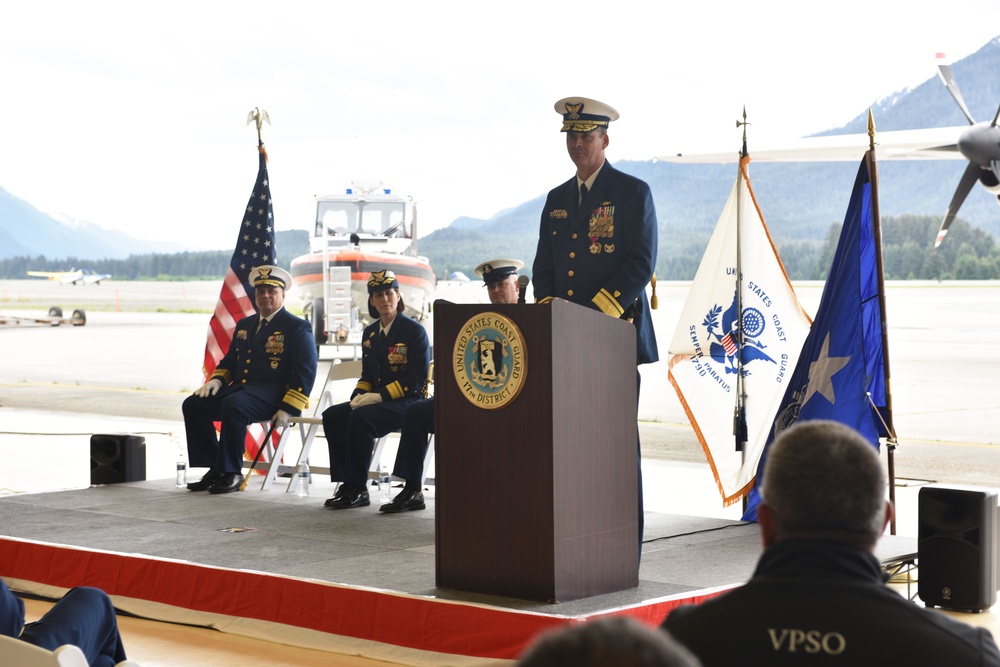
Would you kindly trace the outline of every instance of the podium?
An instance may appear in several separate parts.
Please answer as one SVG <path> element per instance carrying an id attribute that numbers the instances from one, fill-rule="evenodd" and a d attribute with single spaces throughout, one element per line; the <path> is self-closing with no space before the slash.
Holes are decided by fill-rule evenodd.
<path id="1" fill-rule="evenodd" d="M 578 599 L 638 587 L 638 468 L 636 334 L 632 324 L 566 301 L 524 305 L 458 305 L 438 300 L 435 305 L 436 581 L 438 587 L 552 603 Z"/>

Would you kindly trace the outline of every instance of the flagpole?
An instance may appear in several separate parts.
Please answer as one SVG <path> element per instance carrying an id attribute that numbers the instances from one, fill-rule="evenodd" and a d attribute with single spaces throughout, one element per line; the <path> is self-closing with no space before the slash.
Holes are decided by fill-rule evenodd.
<path id="1" fill-rule="evenodd" d="M 743 305 L 742 300 L 742 284 L 743 280 L 742 263 L 741 230 L 743 218 L 742 203 L 742 191 L 745 186 L 743 177 L 744 163 L 748 158 L 746 131 L 746 110 L 744 106 L 743 121 L 736 120 L 736 126 L 743 129 L 743 138 L 738 177 L 736 231 L 736 294 L 737 352 L 736 405 L 734 409 L 733 428 L 735 443 L 735 450 L 740 452 L 744 465 L 746 460 L 746 443 L 748 436 L 745 407 L 746 399 L 743 369 L 744 332 L 742 324 Z M 743 510 L 746 511 L 747 497 L 745 493 L 742 497 Z"/>
<path id="2" fill-rule="evenodd" d="M 869 158 L 869 170 L 871 181 L 873 219 L 872 224 L 873 239 L 876 251 L 875 253 L 881 323 L 883 367 L 886 392 L 885 416 L 880 415 L 887 434 L 886 444 L 889 488 L 889 497 L 895 509 L 895 476 L 894 453 L 897 442 L 893 424 L 888 337 L 882 246 L 882 234 L 880 220 L 878 188 L 878 177 L 875 153 L 875 126 L 872 112 L 869 108 L 868 121 L 868 134 L 870 139 Z M 890 534 L 896 535 L 896 518 L 894 510 L 890 523 Z"/>

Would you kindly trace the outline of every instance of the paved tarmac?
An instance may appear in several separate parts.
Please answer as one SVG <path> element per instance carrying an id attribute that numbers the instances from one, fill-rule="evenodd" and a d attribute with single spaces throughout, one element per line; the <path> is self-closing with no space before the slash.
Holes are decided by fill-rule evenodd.
<path id="1" fill-rule="evenodd" d="M 209 316 L 218 296 L 218 282 L 130 282 L 110 280 L 99 286 L 62 286 L 43 281 L 0 281 L 0 315 L 44 316 L 50 306 L 59 305 L 66 314 L 79 307 L 87 312 L 86 326 L 0 326 L 0 337 L 5 349 L 0 378 L 0 451 L 15 441 L 18 448 L 47 435 L 28 437 L 27 433 L 72 432 L 115 432 L 123 427 L 159 433 L 165 443 L 154 456 L 171 476 L 174 456 L 165 433 L 181 431 L 180 403 L 201 381 L 201 364 Z M 895 421 L 900 445 L 895 452 L 896 479 L 905 486 L 927 481 L 1000 487 L 1000 394 L 995 383 L 1000 374 L 1000 348 L 991 344 L 992 336 L 1000 327 L 1000 281 L 939 283 L 900 282 L 887 285 L 887 312 Z M 642 392 L 639 411 L 645 468 L 669 462 L 673 472 L 690 465 L 687 477 L 705 474 L 704 456 L 667 377 L 666 361 L 642 367 Z M 653 314 L 661 352 L 664 357 L 689 284 L 658 283 L 660 310 Z M 485 300 L 480 284 L 442 285 L 437 296 L 457 302 Z M 821 295 L 822 283 L 796 283 L 797 294 L 808 312 L 814 312 Z M 736 508 L 720 509 L 718 516 L 733 518 Z M 291 292 L 288 304 L 293 311 L 299 306 Z M 718 493 L 710 487 L 707 498 Z"/>

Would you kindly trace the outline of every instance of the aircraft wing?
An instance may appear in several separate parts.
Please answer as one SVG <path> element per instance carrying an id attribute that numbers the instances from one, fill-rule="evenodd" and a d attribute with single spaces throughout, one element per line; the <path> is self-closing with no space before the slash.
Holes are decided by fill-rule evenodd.
<path id="1" fill-rule="evenodd" d="M 63 274 L 62 272 L 54 272 L 32 271 L 27 271 L 27 275 L 35 277 L 42 277 L 47 279 L 55 281 L 60 279 Z"/>
<path id="2" fill-rule="evenodd" d="M 782 144 L 763 149 L 748 148 L 752 162 L 813 162 L 860 161 L 870 144 L 868 133 L 794 139 Z M 968 126 L 882 132 L 875 135 L 876 158 L 880 160 L 901 160 L 944 159 L 967 160 L 957 148 L 957 139 Z M 659 155 L 654 159 L 665 162 L 697 164 L 702 163 L 734 163 L 739 161 L 738 149 L 726 152 L 704 153 L 679 153 L 672 155 Z"/>
<path id="3" fill-rule="evenodd" d="M 58 272 L 28 271 L 27 275 L 35 277 L 43 277 L 51 281 L 57 281 L 63 284 L 69 284 L 77 282 L 83 278 L 83 271 Z"/>

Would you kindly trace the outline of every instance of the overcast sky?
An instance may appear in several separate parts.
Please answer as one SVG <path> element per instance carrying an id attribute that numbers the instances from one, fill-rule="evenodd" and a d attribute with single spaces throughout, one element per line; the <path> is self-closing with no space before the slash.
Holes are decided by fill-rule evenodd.
<path id="1" fill-rule="evenodd" d="M 911 0 L 842 0 L 836 3 L 771 0 L 694 3 L 617 0 L 613 2 L 296 2 L 127 2 L 40 0 L 6 4 L 0 31 L 0 187 L 40 208 L 152 240 L 178 240 L 203 249 L 231 248 L 256 174 L 256 130 L 245 122 L 250 108 L 266 108 L 273 124 L 263 126 L 277 230 L 311 229 L 313 195 L 340 192 L 354 179 L 375 179 L 418 200 L 421 237 L 463 215 L 485 218 L 539 195 L 573 175 L 553 103 L 563 96 L 582 95 L 605 101 L 620 110 L 621 119 L 612 125 L 608 158 L 644 160 L 666 153 L 740 143 L 735 121 L 746 104 L 753 142 L 801 136 L 844 124 L 881 97 L 934 77 L 937 51 L 958 61 L 1000 34 L 1000 1 L 956 0 L 927 10 Z"/>

